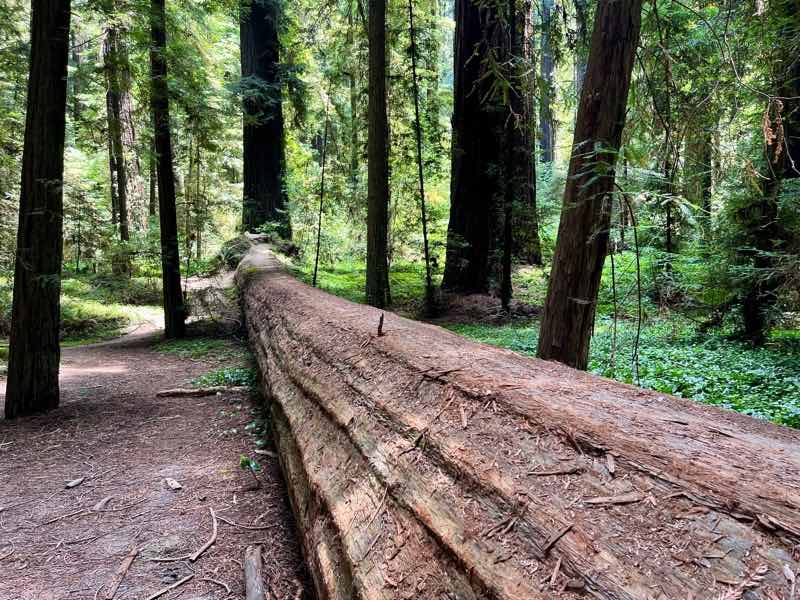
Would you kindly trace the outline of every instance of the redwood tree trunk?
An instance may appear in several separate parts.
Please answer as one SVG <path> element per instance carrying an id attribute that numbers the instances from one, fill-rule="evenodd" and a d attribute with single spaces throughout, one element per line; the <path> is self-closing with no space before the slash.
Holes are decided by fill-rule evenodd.
<path id="1" fill-rule="evenodd" d="M 386 95 L 386 0 L 369 0 L 369 92 L 368 115 L 368 197 L 366 299 L 370 305 L 381 308 L 389 304 L 390 294 L 388 276 L 388 227 L 389 183 L 388 149 L 389 137 Z"/>
<path id="2" fill-rule="evenodd" d="M 541 157 L 542 162 L 550 163 L 554 160 L 555 128 L 551 102 L 554 90 L 554 62 L 550 32 L 552 15 L 554 7 L 553 0 L 542 0 L 541 8 L 542 16 L 542 25 L 540 74 L 544 87 L 541 94 L 540 107 L 540 119 L 541 135 L 540 139 Z"/>
<path id="3" fill-rule="evenodd" d="M 171 137 L 167 80 L 166 47 L 166 25 L 165 0 L 151 0 L 151 99 L 155 128 L 155 145 L 157 157 L 157 171 L 160 226 L 165 334 L 167 338 L 176 338 L 183 337 L 185 333 L 185 318 L 186 314 L 180 281 L 180 261 L 177 230 L 175 181 L 172 161 L 173 157 Z"/>
<path id="4" fill-rule="evenodd" d="M 462 293 L 486 292 L 494 266 L 493 255 L 499 224 L 498 211 L 505 187 L 502 176 L 504 128 L 507 111 L 500 103 L 487 99 L 492 84 L 491 77 L 484 77 L 483 59 L 491 44 L 496 44 L 500 27 L 496 7 L 490 3 L 482 4 L 472 0 L 456 0 L 455 11 L 456 26 L 454 56 L 454 99 L 451 180 L 451 204 L 445 267 L 442 288 Z"/>
<path id="5" fill-rule="evenodd" d="M 59 402 L 59 361 L 60 300 L 63 224 L 63 205 L 62 182 L 63 177 L 70 11 L 70 0 L 32 0 L 31 47 L 18 228 L 7 387 L 5 403 L 5 417 L 11 418 L 57 408 Z"/>
<path id="6" fill-rule="evenodd" d="M 241 8 L 240 35 L 243 100 L 243 180 L 244 186 L 243 209 L 243 227 L 245 231 L 254 231 L 268 222 L 280 223 L 279 234 L 288 238 L 291 234 L 284 183 L 285 156 L 280 63 L 279 23 L 282 17 L 282 0 L 242 0 Z"/>
<path id="7" fill-rule="evenodd" d="M 642 0 L 625 1 L 601 0 L 598 4 L 587 70 L 578 111 L 571 158 L 550 282 L 542 322 L 537 355 L 542 358 L 556 360 L 581 369 L 586 369 L 598 290 L 608 246 L 615 163 L 625 122 L 627 100 L 634 58 L 639 39 Z"/>

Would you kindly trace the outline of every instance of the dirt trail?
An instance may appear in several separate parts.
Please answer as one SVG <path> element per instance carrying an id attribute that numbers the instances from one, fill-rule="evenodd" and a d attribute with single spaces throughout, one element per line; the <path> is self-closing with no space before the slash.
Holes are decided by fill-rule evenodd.
<path id="1" fill-rule="evenodd" d="M 60 409 L 46 415 L 0 424 L 0 600 L 106 599 L 118 571 L 132 552 L 138 551 L 114 598 L 143 600 L 192 574 L 193 578 L 161 598 L 205 599 L 244 598 L 241 561 L 246 545 L 263 544 L 266 583 L 276 599 L 311 598 L 277 460 L 273 455 L 255 454 L 254 439 L 245 429 L 259 409 L 252 400 L 239 392 L 203 398 L 155 398 L 159 390 L 188 385 L 195 377 L 221 366 L 238 366 L 245 359 L 233 341 L 229 350 L 198 360 L 165 354 L 152 349 L 161 334 L 153 325 L 143 325 L 131 334 L 112 342 L 64 350 L 62 357 L 62 401 Z M 211 508 L 219 518 L 217 541 L 196 560 L 156 561 L 191 555 L 212 537 Z M 259 459 L 261 488 L 256 490 L 253 478 L 238 467 L 243 454 Z M 165 483 L 166 477 L 179 481 L 183 488 L 172 492 Z M 4 400 L 4 381 L 0 380 L 0 408 Z M 67 490 L 66 483 L 83 478 L 81 483 Z M 103 508 L 94 509 L 106 497 L 112 497 Z"/>

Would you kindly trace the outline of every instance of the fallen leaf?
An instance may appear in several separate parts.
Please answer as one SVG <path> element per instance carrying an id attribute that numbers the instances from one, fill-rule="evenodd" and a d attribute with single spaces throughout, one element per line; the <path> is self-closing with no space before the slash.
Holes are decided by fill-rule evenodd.
<path id="1" fill-rule="evenodd" d="M 80 485 L 85 481 L 85 477 L 81 477 L 68 482 L 67 481 L 65 488 L 67 489 L 71 489 L 76 487 Z"/>

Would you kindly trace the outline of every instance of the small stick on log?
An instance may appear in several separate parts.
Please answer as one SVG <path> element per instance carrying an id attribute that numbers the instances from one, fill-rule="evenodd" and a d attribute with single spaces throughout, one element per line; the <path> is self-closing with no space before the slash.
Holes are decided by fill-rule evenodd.
<path id="1" fill-rule="evenodd" d="M 190 556 L 190 560 L 194 562 L 209 548 L 214 544 L 217 538 L 218 528 L 218 523 L 216 515 L 213 508 L 209 508 L 213 523 L 213 529 L 211 538 L 199 549 L 192 555 Z"/>
<path id="2" fill-rule="evenodd" d="M 629 504 L 639 502 L 643 500 L 643 496 L 635 492 L 614 496 L 606 496 L 587 499 L 583 501 L 585 504 L 594 505 L 612 505 Z"/>
<path id="3" fill-rule="evenodd" d="M 132 564 L 135 560 L 139 552 L 138 548 L 133 548 L 118 569 L 114 577 L 112 584 L 104 596 L 104 600 L 113 600 L 119 587 L 124 579 Z"/>
<path id="4" fill-rule="evenodd" d="M 248 392 L 250 388 L 243 386 L 233 386 L 229 387 L 223 386 L 215 386 L 204 388 L 180 388 L 163 390 L 156 393 L 156 397 L 202 397 L 225 393 Z"/>
<path id="5" fill-rule="evenodd" d="M 246 600 L 264 600 L 267 591 L 264 585 L 262 573 L 262 563 L 261 550 L 260 546 L 248 546 L 245 551 L 243 568 L 245 581 Z"/>
<path id="6" fill-rule="evenodd" d="M 147 598 L 146 600 L 154 600 L 179 587 L 183 585 L 189 581 L 194 578 L 194 574 L 191 574 L 169 586 L 165 587 Z"/>
<path id="7" fill-rule="evenodd" d="M 542 549 L 542 555 L 546 556 L 551 548 L 568 532 L 571 530 L 574 524 L 570 523 L 565 526 L 554 533 L 550 536 Z"/>

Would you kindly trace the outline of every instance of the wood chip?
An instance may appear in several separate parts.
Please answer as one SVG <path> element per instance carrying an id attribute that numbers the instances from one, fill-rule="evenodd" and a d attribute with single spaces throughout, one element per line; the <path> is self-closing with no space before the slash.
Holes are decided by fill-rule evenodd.
<path id="1" fill-rule="evenodd" d="M 636 492 L 629 493 L 615 496 L 606 496 L 591 498 L 583 500 L 584 504 L 595 505 L 618 505 L 635 503 L 641 501 L 645 498 L 640 494 Z"/>
<path id="2" fill-rule="evenodd" d="M 95 504 L 91 510 L 95 512 L 103 510 L 109 503 L 113 498 L 113 496 L 107 496 Z"/>
<path id="3" fill-rule="evenodd" d="M 165 477 L 164 482 L 167 486 L 167 487 L 173 491 L 176 491 L 182 489 L 182 485 L 177 481 L 174 479 L 170 478 L 166 478 Z"/>
<path id="4" fill-rule="evenodd" d="M 76 487 L 80 485 L 85 481 L 85 477 L 81 477 L 70 481 L 66 483 L 65 488 L 66 489 L 71 489 Z"/>
<path id="5" fill-rule="evenodd" d="M 610 475 L 613 477 L 616 471 L 616 467 L 615 460 L 612 454 L 608 453 L 610 454 L 606 454 L 606 465 Z"/>

